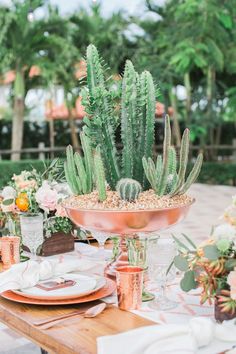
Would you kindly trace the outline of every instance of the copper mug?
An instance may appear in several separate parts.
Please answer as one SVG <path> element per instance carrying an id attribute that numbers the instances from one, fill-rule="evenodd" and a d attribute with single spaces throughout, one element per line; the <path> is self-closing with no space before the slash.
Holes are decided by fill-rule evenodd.
<path id="1" fill-rule="evenodd" d="M 3 269 L 7 269 L 11 267 L 12 264 L 19 263 L 20 261 L 20 237 L 16 236 L 5 236 L 1 238 L 1 256 L 3 264 Z"/>
<path id="2" fill-rule="evenodd" d="M 121 310 L 135 310 L 140 309 L 142 302 L 143 275 L 144 269 L 140 267 L 134 266 L 126 266 L 117 268 L 116 273 L 117 287 L 118 305 Z"/>

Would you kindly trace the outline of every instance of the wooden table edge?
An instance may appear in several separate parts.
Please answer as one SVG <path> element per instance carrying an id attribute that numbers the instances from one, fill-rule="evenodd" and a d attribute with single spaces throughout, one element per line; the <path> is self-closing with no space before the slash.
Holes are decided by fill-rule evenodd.
<path id="1" fill-rule="evenodd" d="M 57 343 L 54 338 L 50 335 L 50 331 L 43 331 L 39 328 L 31 324 L 29 320 L 24 316 L 20 317 L 19 313 L 15 312 L 11 309 L 16 306 L 24 308 L 23 304 L 14 303 L 8 300 L 6 300 L 0 297 L 0 321 L 17 333 L 44 349 L 50 353 L 62 354 L 95 354 L 94 350 L 92 351 L 79 343 L 76 343 L 76 350 L 70 348 L 65 344 L 61 341 Z M 127 317 L 129 313 L 131 318 L 138 323 L 141 319 L 142 326 L 151 325 L 155 325 L 156 323 L 130 312 L 124 312 L 124 317 Z M 117 315 L 122 316 L 121 311 L 116 306 L 110 306 L 110 308 L 113 308 L 113 312 L 117 310 Z M 140 327 L 140 325 L 139 325 L 126 329 L 129 330 L 134 329 Z M 94 336 L 95 341 L 96 343 L 96 338 L 100 336 Z M 112 334 L 123 332 L 122 328 L 121 331 Z M 107 309 L 105 313 L 109 311 L 109 309 Z M 106 333 L 101 334 L 106 336 Z M 107 333 L 108 336 L 112 333 Z M 9 309 L 7 308 L 9 302 Z"/>

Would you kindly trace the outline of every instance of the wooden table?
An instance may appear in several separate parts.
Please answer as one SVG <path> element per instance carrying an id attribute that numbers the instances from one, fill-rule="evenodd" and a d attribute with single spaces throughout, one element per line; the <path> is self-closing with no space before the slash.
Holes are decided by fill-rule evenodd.
<path id="1" fill-rule="evenodd" d="M 122 311 L 113 306 L 109 306 L 103 313 L 94 318 L 82 318 L 76 317 L 72 319 L 68 319 L 60 325 L 51 328 L 47 330 L 42 330 L 32 324 L 33 321 L 46 318 L 52 316 L 69 312 L 79 308 L 86 308 L 96 304 L 96 302 L 89 303 L 82 305 L 52 306 L 38 306 L 21 304 L 6 300 L 0 297 L 0 321 L 21 335 L 25 337 L 50 353 L 65 354 L 79 353 L 80 354 L 94 354 L 97 352 L 96 347 L 96 338 L 100 336 L 115 334 L 120 332 L 127 331 L 142 326 L 153 325 L 154 323 L 148 320 L 126 311 Z"/>

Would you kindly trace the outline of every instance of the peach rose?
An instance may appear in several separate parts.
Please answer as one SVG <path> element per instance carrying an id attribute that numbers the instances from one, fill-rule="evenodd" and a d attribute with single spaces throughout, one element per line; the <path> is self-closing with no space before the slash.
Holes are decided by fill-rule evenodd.
<path id="1" fill-rule="evenodd" d="M 54 214 L 58 217 L 68 217 L 66 212 L 65 208 L 63 208 L 61 204 L 57 204 L 56 209 L 56 214 Z"/>
<path id="2" fill-rule="evenodd" d="M 230 286 L 230 297 L 234 300 L 236 300 L 236 266 L 233 271 L 230 272 L 227 278 L 227 282 Z"/>

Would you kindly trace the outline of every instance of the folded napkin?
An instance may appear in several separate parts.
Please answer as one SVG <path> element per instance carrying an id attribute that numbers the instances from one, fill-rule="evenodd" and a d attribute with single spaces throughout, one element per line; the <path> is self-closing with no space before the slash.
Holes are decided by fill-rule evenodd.
<path id="1" fill-rule="evenodd" d="M 39 281 L 44 280 L 67 273 L 75 271 L 86 271 L 94 267 L 94 263 L 86 260 L 78 259 L 73 259 L 62 262 L 58 260 L 45 260 L 39 263 L 39 262 L 29 260 L 29 261 L 23 263 L 19 263 L 11 266 L 11 268 L 4 272 L 0 273 L 0 292 L 3 292 L 7 290 L 21 289 L 31 287 L 37 284 Z"/>
<path id="2" fill-rule="evenodd" d="M 206 348 L 211 345 L 216 341 L 220 352 L 222 347 L 222 342 L 225 349 L 229 348 L 236 343 L 236 329 L 235 320 L 228 321 L 218 325 L 208 318 L 200 317 L 195 317 L 190 320 L 188 325 L 168 324 L 142 327 L 137 329 L 125 332 L 117 335 L 107 336 L 97 338 L 97 342 L 98 354 L 106 354 L 110 353 L 115 354 L 163 354 L 167 353 L 184 354 L 190 354 L 201 353 L 200 348 Z M 217 353 L 217 349 L 211 347 L 209 354 Z M 225 342 L 229 342 L 227 347 L 225 348 Z"/>

